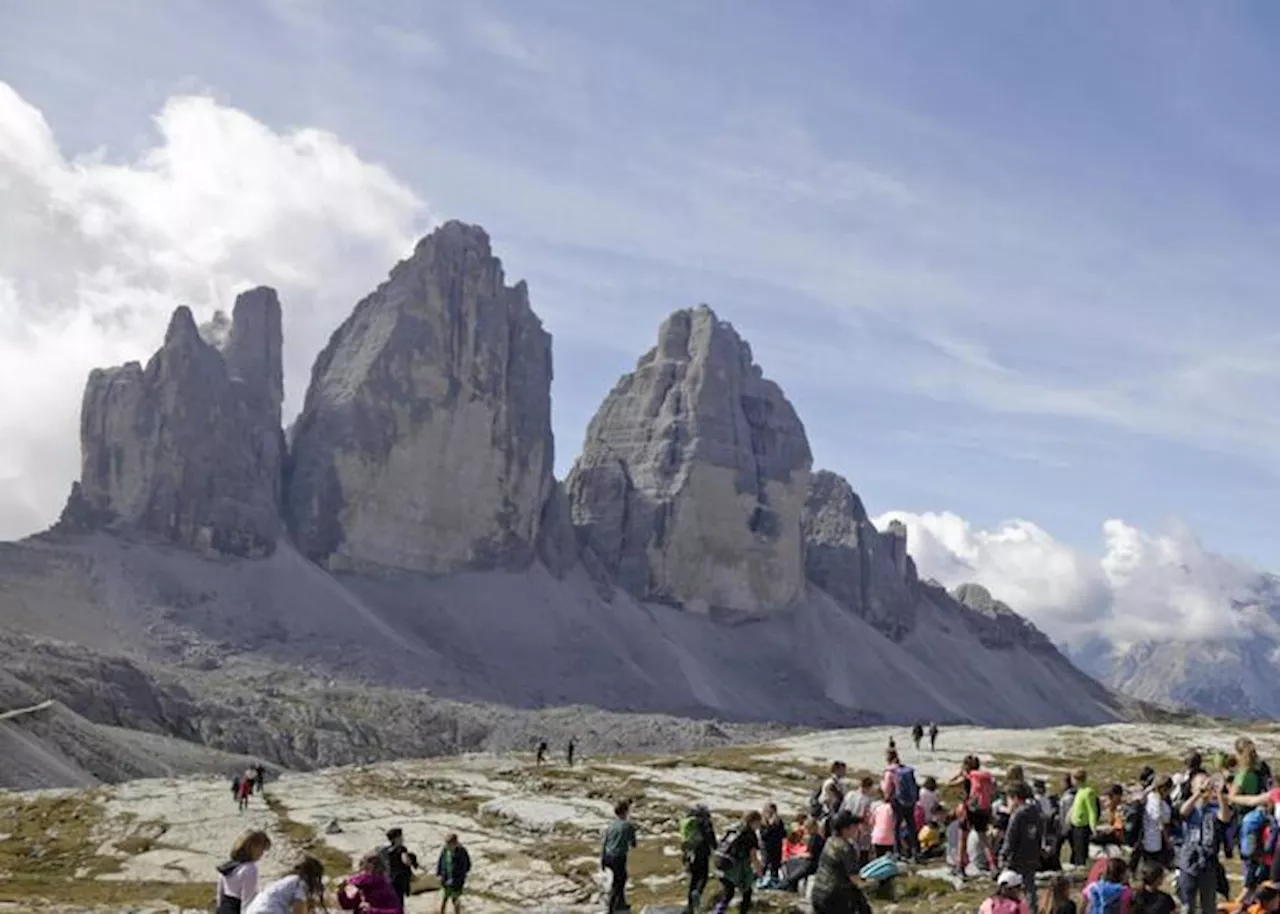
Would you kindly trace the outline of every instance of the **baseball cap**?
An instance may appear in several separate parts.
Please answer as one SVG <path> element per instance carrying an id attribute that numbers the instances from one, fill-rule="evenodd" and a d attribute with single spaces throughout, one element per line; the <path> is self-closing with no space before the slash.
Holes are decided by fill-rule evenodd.
<path id="1" fill-rule="evenodd" d="M 1000 888 L 1023 888 L 1023 877 L 1019 874 L 1009 870 L 1005 870 L 998 876 L 997 885 Z"/>

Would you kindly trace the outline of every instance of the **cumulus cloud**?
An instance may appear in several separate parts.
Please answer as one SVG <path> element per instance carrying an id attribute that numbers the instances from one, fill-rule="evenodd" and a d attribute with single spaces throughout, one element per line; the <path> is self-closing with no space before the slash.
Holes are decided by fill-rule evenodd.
<path id="1" fill-rule="evenodd" d="M 1241 563 L 1205 549 L 1190 529 L 1178 524 L 1153 534 L 1114 518 L 1103 523 L 1100 554 L 1088 554 L 1058 541 L 1036 524 L 1023 520 L 1009 520 L 990 530 L 978 529 L 956 514 L 891 511 L 875 519 L 879 527 L 897 518 L 907 526 L 909 547 L 922 575 L 951 588 L 966 582 L 980 583 L 1058 640 L 1078 645 L 1098 636 L 1121 645 L 1152 639 L 1222 638 L 1242 635 L 1250 623 L 1247 609 L 1267 587 L 1257 572 Z"/>
<path id="2" fill-rule="evenodd" d="M 66 158 L 43 114 L 0 81 L 0 461 L 0 538 L 12 538 L 46 527 L 56 516 L 71 480 L 78 476 L 78 411 L 83 382 L 91 367 L 148 358 L 162 337 L 168 314 L 177 304 L 189 304 L 200 320 L 231 304 L 236 293 L 256 284 L 272 285 L 280 291 L 285 315 L 286 411 L 297 409 L 315 353 L 357 300 L 374 286 L 428 225 L 424 202 L 386 170 L 365 160 L 331 134 L 311 128 L 278 133 L 247 114 L 206 97 L 173 97 L 154 118 L 155 142 L 130 161 L 113 160 L 108 150 Z"/>

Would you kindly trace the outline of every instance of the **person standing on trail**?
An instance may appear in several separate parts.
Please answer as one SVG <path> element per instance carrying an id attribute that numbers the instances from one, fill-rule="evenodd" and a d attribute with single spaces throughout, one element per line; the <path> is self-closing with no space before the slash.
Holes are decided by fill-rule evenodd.
<path id="1" fill-rule="evenodd" d="M 930 724 L 929 730 L 928 732 L 930 744 L 930 751 L 933 752 L 936 750 L 936 744 L 939 734 L 939 728 L 936 722 Z"/>
<path id="2" fill-rule="evenodd" d="M 397 827 L 389 830 L 386 834 L 388 844 L 381 849 L 380 854 L 384 859 L 387 873 L 396 892 L 402 901 L 409 896 L 412 885 L 413 872 L 419 865 L 417 857 L 405 847 L 403 830 Z"/>
<path id="3" fill-rule="evenodd" d="M 238 807 L 240 812 L 246 811 L 249 807 L 255 781 L 252 772 L 248 772 L 239 779 L 238 794 Z"/>
<path id="4" fill-rule="evenodd" d="M 705 805 L 699 804 L 692 809 L 681 824 L 682 853 L 689 880 L 685 914 L 697 914 L 701 907 L 703 895 L 709 882 L 711 857 L 716 847 L 716 838 L 711 813 Z"/>
<path id="5" fill-rule="evenodd" d="M 912 737 L 916 752 L 919 752 L 921 748 L 921 743 L 924 736 L 924 726 L 919 722 L 914 724 L 912 731 Z"/>
<path id="6" fill-rule="evenodd" d="M 779 815 L 776 804 L 768 802 L 762 813 L 762 821 L 759 831 L 759 835 L 763 853 L 764 867 L 764 874 L 759 888 L 773 888 L 780 882 L 783 848 L 786 838 L 786 827 Z"/>
<path id="7" fill-rule="evenodd" d="M 914 768 L 903 764 L 896 750 L 890 750 L 886 755 L 886 768 L 882 776 L 881 789 L 885 801 L 892 804 L 894 820 L 895 848 L 902 857 L 915 861 L 919 856 L 918 831 L 915 822 L 915 809 L 920 797 L 919 789 Z"/>
<path id="8" fill-rule="evenodd" d="M 254 767 L 256 791 L 260 793 L 264 792 L 265 786 L 265 780 L 266 774 L 264 765 L 259 763 Z"/>
<path id="9" fill-rule="evenodd" d="M 461 914 L 461 898 L 464 892 L 466 881 L 471 869 L 471 861 L 468 851 L 460 842 L 457 834 L 449 834 L 437 862 L 437 874 L 442 886 L 440 914 L 445 914 L 449 903 L 453 903 L 455 914 Z"/>
<path id="10" fill-rule="evenodd" d="M 623 800 L 615 806 L 615 819 L 607 828 L 603 839 L 601 861 L 601 868 L 611 873 L 611 882 L 607 908 L 608 914 L 630 911 L 630 907 L 626 900 L 628 872 L 627 864 L 630 851 L 637 846 L 637 832 L 635 826 L 630 820 L 631 801 Z"/>
<path id="11" fill-rule="evenodd" d="M 1041 863 L 1044 820 L 1041 807 L 1035 800 L 1032 790 L 1025 782 L 1018 782 L 1009 791 L 1010 817 L 1000 854 L 1000 862 L 1004 869 L 1016 873 L 1021 877 L 1025 898 L 1032 911 L 1036 910 L 1038 902 L 1036 876 Z"/>
<path id="12" fill-rule="evenodd" d="M 544 763 L 548 749 L 548 743 L 544 740 L 539 742 L 536 751 L 536 765 L 541 767 Z"/>
<path id="13" fill-rule="evenodd" d="M 217 868 L 219 878 L 216 895 L 216 914 L 240 914 L 251 904 L 258 891 L 258 863 L 271 846 L 270 838 L 265 832 L 256 830 L 247 832 L 240 836 L 232 847 L 229 861 Z"/>
<path id="14" fill-rule="evenodd" d="M 714 914 L 726 914 L 735 894 L 740 895 L 739 914 L 749 914 L 754 882 L 763 872 L 759 857 L 759 843 L 757 831 L 762 821 L 761 813 L 753 811 L 749 813 L 741 825 L 724 836 L 716 850 L 715 859 L 722 888 L 716 899 Z M 834 815 L 829 821 L 834 821 Z"/>
<path id="15" fill-rule="evenodd" d="M 568 742 L 566 752 L 567 763 L 569 767 L 574 767 L 575 755 L 576 744 L 575 739 L 571 737 Z"/>
<path id="16" fill-rule="evenodd" d="M 1176 863 L 1178 871 L 1177 891 L 1187 914 L 1212 914 L 1216 909 L 1217 890 L 1222 867 L 1217 857 L 1222 848 L 1231 809 L 1218 783 L 1202 772 L 1194 777 L 1192 784 L 1192 794 L 1179 811 L 1182 824 L 1181 840 L 1177 848 Z"/>
<path id="17" fill-rule="evenodd" d="M 1090 840 L 1097 829 L 1101 815 L 1101 808 L 1098 794 L 1088 782 L 1087 772 L 1083 769 L 1079 769 L 1073 773 L 1075 792 L 1068 818 L 1071 853 L 1070 861 L 1073 866 L 1084 866 L 1088 862 Z"/>

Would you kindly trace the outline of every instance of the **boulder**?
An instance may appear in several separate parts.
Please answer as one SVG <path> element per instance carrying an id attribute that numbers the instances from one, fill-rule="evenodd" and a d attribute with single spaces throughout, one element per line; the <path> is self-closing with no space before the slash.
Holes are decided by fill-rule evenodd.
<path id="1" fill-rule="evenodd" d="M 261 288 L 239 295 L 231 318 L 215 318 L 210 342 L 201 336 L 189 309 L 180 306 L 173 314 L 163 344 L 144 369 L 138 362 L 91 372 L 83 399 L 81 418 L 82 472 L 59 523 L 65 528 L 127 527 L 157 534 L 177 544 L 246 557 L 272 553 L 279 530 L 279 502 L 283 442 L 280 427 L 282 384 L 280 304 L 273 290 Z"/>
<path id="2" fill-rule="evenodd" d="M 310 558 L 334 570 L 394 569 L 432 573 L 525 566 L 536 556 L 543 515 L 554 492 L 554 452 L 550 421 L 551 339 L 530 307 L 526 284 L 506 285 L 501 263 L 491 252 L 489 237 L 478 227 L 451 221 L 424 239 L 336 331 L 316 361 L 302 412 L 294 427 L 286 512 L 298 547 Z"/>
<path id="3" fill-rule="evenodd" d="M 640 359 L 634 372 L 621 378 L 591 421 L 583 452 L 568 480 L 571 514 L 581 541 L 621 587 L 638 597 L 704 611 L 715 607 L 761 614 L 779 610 L 803 595 L 805 587 L 800 521 L 807 489 L 812 454 L 801 421 L 777 385 L 763 377 L 747 343 L 706 305 L 672 314 L 661 327 L 657 346 Z"/>

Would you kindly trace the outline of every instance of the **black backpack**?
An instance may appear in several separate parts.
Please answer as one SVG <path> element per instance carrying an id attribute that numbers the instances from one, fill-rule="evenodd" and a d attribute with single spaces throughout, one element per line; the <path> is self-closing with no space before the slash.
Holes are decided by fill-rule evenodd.
<path id="1" fill-rule="evenodd" d="M 1145 819 L 1145 798 L 1131 801 L 1125 804 L 1122 810 L 1122 839 L 1124 844 L 1131 848 L 1136 848 L 1142 842 Z"/>
<path id="2" fill-rule="evenodd" d="M 713 857 L 716 869 L 720 872 L 726 872 L 733 868 L 735 864 L 740 863 L 741 852 L 740 843 L 745 834 L 745 826 L 738 826 L 731 829 L 722 837 L 715 850 Z"/>

